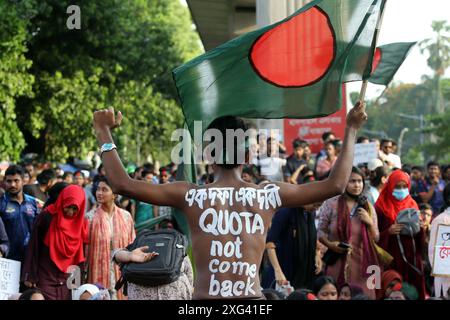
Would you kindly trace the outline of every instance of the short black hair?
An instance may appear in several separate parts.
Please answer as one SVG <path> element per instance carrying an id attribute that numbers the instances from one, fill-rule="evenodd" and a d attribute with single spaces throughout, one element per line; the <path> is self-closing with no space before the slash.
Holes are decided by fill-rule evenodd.
<path id="1" fill-rule="evenodd" d="M 422 172 L 420 173 L 424 173 L 424 167 L 422 166 L 412 166 L 411 168 L 411 172 L 412 171 L 416 170 Z"/>
<path id="2" fill-rule="evenodd" d="M 153 170 L 143 169 L 141 173 L 141 178 L 145 178 L 145 176 L 149 174 L 153 174 L 154 176 L 154 172 Z"/>
<path id="3" fill-rule="evenodd" d="M 361 143 L 365 140 L 369 140 L 370 139 L 366 136 L 361 136 L 357 138 L 357 143 Z"/>
<path id="4" fill-rule="evenodd" d="M 37 180 L 39 184 L 44 185 L 48 184 L 50 181 L 56 179 L 57 177 L 55 170 L 51 169 L 45 169 L 47 170 L 43 170 L 37 177 Z"/>
<path id="5" fill-rule="evenodd" d="M 153 172 L 155 171 L 155 167 L 153 163 L 148 163 L 150 162 L 146 163 L 143 166 L 144 170 L 152 171 Z"/>
<path id="6" fill-rule="evenodd" d="M 384 138 L 386 139 L 382 139 L 380 143 L 381 147 L 382 146 L 386 143 L 393 143 L 393 140 L 392 139 L 388 139 Z"/>
<path id="7" fill-rule="evenodd" d="M 430 204 L 426 203 L 423 203 L 419 205 L 420 212 L 421 211 L 428 210 L 432 210 L 432 208 Z"/>
<path id="8" fill-rule="evenodd" d="M 439 167 L 440 170 L 440 166 L 438 162 L 434 161 L 429 161 L 427 164 L 427 168 L 428 170 L 431 166 L 435 166 Z"/>
<path id="9" fill-rule="evenodd" d="M 68 186 L 69 186 L 69 184 L 65 182 L 59 182 L 54 185 L 48 190 L 48 198 L 44 205 L 44 208 L 50 205 L 50 204 L 54 204 L 57 200 L 58 197 L 62 190 Z"/>
<path id="10" fill-rule="evenodd" d="M 299 148 L 299 147 L 304 149 L 305 148 L 310 145 L 304 140 L 298 138 L 293 141 L 293 148 L 295 149 Z"/>
<path id="11" fill-rule="evenodd" d="M 5 176 L 20 175 L 23 179 L 25 172 L 24 168 L 18 165 L 12 165 L 8 167 L 5 172 Z"/>
<path id="12" fill-rule="evenodd" d="M 270 289 L 263 289 L 262 292 L 264 296 L 267 300 L 285 300 L 285 298 L 286 298 L 284 294 L 274 289 L 268 288 Z"/>
<path id="13" fill-rule="evenodd" d="M 331 131 L 329 131 L 322 134 L 322 140 L 325 141 L 332 135 L 336 136 L 335 135 L 332 131 Z"/>
<path id="14" fill-rule="evenodd" d="M 411 165 L 407 164 L 405 164 L 403 165 L 401 170 L 409 175 L 411 175 L 412 168 Z"/>
<path id="15" fill-rule="evenodd" d="M 227 129 L 236 131 L 237 130 L 244 130 L 244 134 L 249 128 L 248 124 L 242 119 L 234 116 L 224 116 L 217 118 L 211 122 L 207 129 L 215 129 L 219 131 L 223 137 L 227 137 L 226 133 Z M 215 164 L 225 169 L 233 169 L 237 167 L 243 163 L 238 163 L 238 147 L 237 143 L 233 143 L 234 153 L 233 151 L 234 157 L 230 163 L 217 163 Z M 225 138 L 223 142 L 222 154 L 226 155 L 227 153 L 226 145 L 227 143 Z M 246 148 L 246 154 L 248 151 Z"/>
<path id="16" fill-rule="evenodd" d="M 64 174 L 62 176 L 63 179 L 65 179 L 69 176 L 73 176 L 74 174 L 71 172 L 64 172 Z"/>
<path id="17" fill-rule="evenodd" d="M 324 286 L 327 284 L 331 284 L 335 286 L 337 290 L 337 287 L 336 282 L 332 277 L 328 276 L 321 276 L 315 280 L 313 284 L 313 288 L 312 288 L 315 295 L 317 295 L 322 288 Z"/>

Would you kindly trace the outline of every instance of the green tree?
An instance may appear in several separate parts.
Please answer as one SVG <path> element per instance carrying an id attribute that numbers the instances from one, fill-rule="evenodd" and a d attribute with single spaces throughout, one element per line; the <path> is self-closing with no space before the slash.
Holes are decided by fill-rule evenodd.
<path id="1" fill-rule="evenodd" d="M 450 160 L 450 108 L 446 108 L 446 112 L 444 114 L 434 115 L 429 116 L 428 118 L 430 125 L 425 131 L 429 133 L 436 137 L 436 141 L 426 143 L 424 148 L 438 160 L 448 163 Z M 450 103 L 450 79 L 443 79 L 441 82 L 441 86 L 442 90 L 444 103 L 448 106 Z"/>
<path id="2" fill-rule="evenodd" d="M 15 6 L 8 2 L 0 1 L 0 105 L 0 159 L 15 161 L 19 159 L 21 150 L 25 147 L 25 141 L 23 136 L 17 125 L 16 118 L 16 101 L 19 96 L 32 96 L 32 85 L 35 79 L 28 71 L 32 64 L 30 60 L 26 59 L 25 54 L 27 50 L 25 45 L 26 35 L 26 24 L 21 17 L 21 13 L 20 8 Z"/>
<path id="3" fill-rule="evenodd" d="M 192 28 L 188 10 L 177 1 L 157 0 L 148 1 L 144 0 L 122 1 L 118 0 L 83 0 L 76 2 L 81 10 L 81 30 L 69 30 L 66 26 L 68 1 L 54 0 L 44 0 L 35 5 L 35 13 L 30 19 L 27 57 L 34 62 L 31 71 L 36 79 L 34 89 L 37 93 L 35 98 L 21 99 L 17 109 L 18 122 L 21 130 L 34 138 L 29 141 L 37 152 L 43 150 L 53 159 L 63 160 L 70 156 L 83 157 L 89 148 L 94 146 L 91 128 L 87 121 L 94 110 L 123 100 L 131 83 L 140 88 L 151 88 L 153 94 L 159 96 L 150 101 L 158 101 L 160 110 L 158 117 L 152 121 L 168 121 L 167 127 L 182 126 L 182 121 L 174 114 L 176 92 L 171 77 L 171 69 L 200 53 L 200 49 L 198 36 Z M 147 114 L 148 103 L 133 103 L 136 115 Z M 165 135 L 153 135 L 153 144 L 158 145 L 164 144 Z M 76 111 L 80 113 L 80 124 L 75 131 L 73 122 Z M 147 149 L 142 147 L 142 156 L 146 156 Z M 158 129 L 162 125 L 150 127 Z M 133 141 L 133 137 L 129 137 L 129 141 Z M 58 125 L 53 124 L 58 119 Z"/>
<path id="4" fill-rule="evenodd" d="M 65 78 L 59 71 L 52 75 L 42 75 L 37 90 L 37 97 L 43 94 L 51 93 L 50 99 L 43 105 L 39 104 L 35 104 L 35 111 L 30 118 L 30 124 L 34 131 L 32 133 L 36 136 L 42 135 L 44 138 L 44 143 L 42 147 L 47 159 L 53 161 L 63 161 L 72 155 L 85 155 L 95 147 L 95 140 L 92 128 L 92 120 L 93 112 L 99 108 L 104 108 L 107 94 L 107 88 L 99 84 L 99 75 L 103 71 L 99 68 L 94 74 L 88 77 L 81 71 L 76 72 L 71 78 Z"/>
<path id="5" fill-rule="evenodd" d="M 116 94 L 114 104 L 124 114 L 124 119 L 120 129 L 116 133 L 125 161 L 140 164 L 146 161 L 140 155 L 151 155 L 153 159 L 157 159 L 165 163 L 170 162 L 170 151 L 175 143 L 170 142 L 172 132 L 179 127 L 182 122 L 183 116 L 181 110 L 174 100 L 164 98 L 162 94 L 155 92 L 151 86 L 145 86 L 142 82 L 130 81 L 124 87 L 121 91 Z"/>
<path id="6" fill-rule="evenodd" d="M 427 60 L 429 66 L 434 72 L 434 80 L 436 88 L 436 112 L 442 114 L 445 110 L 445 106 L 442 94 L 441 80 L 446 70 L 450 65 L 450 25 L 445 21 L 432 21 L 432 28 L 436 33 L 436 37 L 423 40 L 419 43 L 422 53 L 427 52 L 429 56 Z"/>

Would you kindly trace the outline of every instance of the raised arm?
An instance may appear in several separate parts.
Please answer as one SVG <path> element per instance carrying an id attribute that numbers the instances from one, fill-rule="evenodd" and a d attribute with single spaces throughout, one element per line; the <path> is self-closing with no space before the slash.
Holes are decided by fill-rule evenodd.
<path id="1" fill-rule="evenodd" d="M 102 153 L 102 159 L 105 169 L 107 178 L 114 192 L 123 195 L 148 203 L 157 205 L 170 206 L 182 209 L 184 202 L 184 196 L 190 185 L 188 182 L 178 182 L 161 185 L 151 184 L 142 181 L 131 179 L 126 172 L 116 149 L 113 150 Z M 94 112 L 94 127 L 99 146 L 101 146 L 106 143 L 113 143 L 111 131 L 119 126 L 122 120 L 122 113 L 119 111 L 116 119 L 114 110 L 111 106 L 109 109 L 102 110 Z"/>
<path id="2" fill-rule="evenodd" d="M 365 103 L 359 103 L 349 112 L 347 116 L 345 134 L 341 151 L 329 176 L 326 180 L 302 185 L 297 185 L 282 183 L 277 183 L 280 188 L 280 194 L 283 207 L 298 207 L 307 204 L 324 201 L 325 200 L 341 194 L 344 192 L 350 176 L 353 163 L 354 149 L 355 142 L 358 129 L 367 121 L 367 115 L 365 112 Z"/>

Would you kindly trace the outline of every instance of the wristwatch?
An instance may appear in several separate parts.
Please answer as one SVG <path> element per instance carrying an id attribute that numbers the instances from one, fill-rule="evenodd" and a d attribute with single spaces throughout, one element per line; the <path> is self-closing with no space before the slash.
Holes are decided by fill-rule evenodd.
<path id="1" fill-rule="evenodd" d="M 113 143 L 105 143 L 101 146 L 100 155 L 100 156 L 105 152 L 112 151 L 110 150 L 117 149 L 116 145 Z"/>

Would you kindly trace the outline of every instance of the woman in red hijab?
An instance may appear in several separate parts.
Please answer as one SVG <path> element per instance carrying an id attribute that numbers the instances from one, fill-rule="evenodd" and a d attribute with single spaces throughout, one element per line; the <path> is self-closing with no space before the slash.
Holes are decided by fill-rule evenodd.
<path id="1" fill-rule="evenodd" d="M 87 221 L 84 215 L 85 207 L 85 193 L 81 187 L 64 183 L 57 183 L 49 192 L 50 196 L 42 212 L 38 217 L 34 226 L 23 268 L 23 279 L 27 287 L 38 287 L 42 292 L 47 300 L 71 300 L 71 294 L 66 282 L 68 276 L 67 272 L 70 266 L 79 265 L 85 261 L 84 246 L 87 242 Z"/>
<path id="2" fill-rule="evenodd" d="M 380 235 L 379 245 L 393 256 L 394 259 L 388 269 L 393 269 L 403 276 L 403 280 L 415 286 L 419 294 L 419 299 L 425 299 L 425 285 L 423 271 L 423 265 L 421 253 L 425 242 L 425 234 L 422 228 L 414 237 L 414 242 L 410 235 L 400 235 L 400 239 L 404 249 L 404 255 L 408 262 L 416 265 L 421 274 L 412 268 L 409 264 L 405 262 L 397 238 L 403 228 L 403 225 L 397 224 L 396 219 L 399 212 L 405 209 L 413 208 L 418 210 L 418 206 L 409 193 L 410 189 L 410 179 L 407 173 L 400 170 L 396 170 L 391 174 L 378 199 L 375 204 L 375 208 L 377 212 Z"/>

